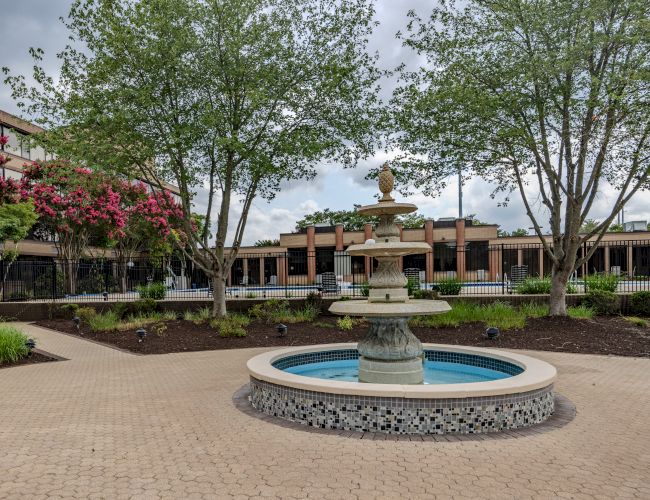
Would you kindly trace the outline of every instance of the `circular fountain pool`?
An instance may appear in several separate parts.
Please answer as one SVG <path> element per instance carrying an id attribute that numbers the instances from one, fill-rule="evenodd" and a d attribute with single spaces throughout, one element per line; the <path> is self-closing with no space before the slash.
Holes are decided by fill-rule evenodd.
<path id="1" fill-rule="evenodd" d="M 424 344 L 425 384 L 378 384 L 357 382 L 359 355 L 355 344 L 331 344 L 327 345 L 286 348 L 259 355 L 248 361 L 251 382 L 250 400 L 255 408 L 270 415 L 316 427 L 325 428 L 407 434 L 477 433 L 524 427 L 545 421 L 554 411 L 553 385 L 557 371 L 550 364 L 524 355 L 479 348 Z"/>

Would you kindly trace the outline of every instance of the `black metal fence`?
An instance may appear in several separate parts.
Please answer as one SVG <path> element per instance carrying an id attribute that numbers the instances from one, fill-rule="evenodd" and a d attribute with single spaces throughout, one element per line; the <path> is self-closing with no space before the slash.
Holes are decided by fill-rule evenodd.
<path id="1" fill-rule="evenodd" d="M 103 259 L 70 262 L 47 260 L 19 260 L 11 264 L 0 262 L 2 281 L 1 300 L 72 301 L 135 300 L 141 297 L 141 288 L 153 284 L 164 290 L 165 298 L 184 300 L 212 298 L 212 288 L 209 278 L 192 263 L 177 260 L 155 263 L 145 259 L 122 262 Z M 461 248 L 452 243 L 435 243 L 429 253 L 403 257 L 401 263 L 402 269 L 409 278 L 410 286 L 421 289 L 438 289 L 442 292 L 466 295 L 496 295 L 543 290 L 552 265 L 541 245 L 490 245 L 480 242 L 471 242 Z M 367 293 L 367 282 L 377 264 L 370 258 L 354 256 L 328 248 L 309 252 L 304 249 L 291 249 L 285 252 L 240 254 L 231 269 L 227 284 L 227 298 L 281 298 L 304 297 L 313 291 L 328 296 L 361 296 Z M 601 243 L 589 261 L 575 270 L 571 279 L 570 291 L 583 292 L 603 282 L 621 292 L 650 290 L 650 240 L 629 240 Z M 590 249 L 586 245 L 580 251 L 581 256 Z"/>

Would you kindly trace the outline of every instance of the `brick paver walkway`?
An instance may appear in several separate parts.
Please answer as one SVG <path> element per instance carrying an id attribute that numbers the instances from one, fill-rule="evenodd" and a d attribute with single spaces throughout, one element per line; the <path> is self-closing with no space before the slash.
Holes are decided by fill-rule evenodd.
<path id="1" fill-rule="evenodd" d="M 239 411 L 231 398 L 247 381 L 245 361 L 261 349 L 138 356 L 30 326 L 24 326 L 38 341 L 39 347 L 70 360 L 0 370 L 0 498 L 248 498 L 253 497 L 308 498 L 577 498 L 650 498 L 650 360 L 570 354 L 534 353 L 559 367 L 558 390 L 577 406 L 577 417 L 559 429 L 512 439 L 487 438 L 483 440 L 441 442 L 364 440 L 299 431 L 269 423 Z"/>

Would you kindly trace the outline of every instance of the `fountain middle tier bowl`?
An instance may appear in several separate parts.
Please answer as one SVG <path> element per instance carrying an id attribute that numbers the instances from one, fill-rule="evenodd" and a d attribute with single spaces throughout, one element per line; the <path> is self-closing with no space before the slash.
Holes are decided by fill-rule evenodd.
<path id="1" fill-rule="evenodd" d="M 431 246 L 424 242 L 377 242 L 375 243 L 350 245 L 347 250 L 347 254 L 354 256 L 362 255 L 372 257 L 396 257 L 414 254 L 426 253 L 431 250 Z"/>
<path id="2" fill-rule="evenodd" d="M 526 427 L 542 422 L 551 416 L 554 410 L 553 384 L 556 377 L 556 369 L 546 362 L 524 355 L 481 348 L 432 344 L 424 344 L 424 370 L 430 372 L 429 384 L 412 385 L 361 383 L 354 381 L 359 355 L 356 344 L 327 344 L 329 345 L 293 347 L 267 352 L 251 358 L 248 363 L 250 378 L 250 401 L 255 408 L 269 415 L 315 427 L 370 432 L 415 434 L 479 433 Z"/>
<path id="3" fill-rule="evenodd" d="M 445 301 L 421 299 L 410 299 L 405 302 L 370 302 L 367 300 L 359 300 L 339 301 L 332 303 L 329 309 L 331 313 L 344 316 L 383 317 L 406 317 L 439 314 L 447 312 L 451 310 L 450 305 Z"/>
<path id="4" fill-rule="evenodd" d="M 416 205 L 408 203 L 399 203 L 392 201 L 382 201 L 377 204 L 362 206 L 355 211 L 361 215 L 368 216 L 394 215 L 398 215 L 415 212 L 417 209 Z"/>

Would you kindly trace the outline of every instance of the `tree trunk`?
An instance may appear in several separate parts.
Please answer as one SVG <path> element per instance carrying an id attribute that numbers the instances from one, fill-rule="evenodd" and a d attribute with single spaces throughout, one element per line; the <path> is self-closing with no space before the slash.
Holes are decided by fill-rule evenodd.
<path id="1" fill-rule="evenodd" d="M 216 271 L 212 278 L 213 290 L 213 300 L 212 317 L 223 317 L 227 315 L 226 302 L 226 278 L 222 271 Z"/>
<path id="2" fill-rule="evenodd" d="M 566 292 L 567 284 L 570 274 L 570 269 L 566 267 L 562 268 L 556 270 L 554 265 L 551 281 L 550 300 L 550 316 L 567 316 L 566 307 Z"/>

